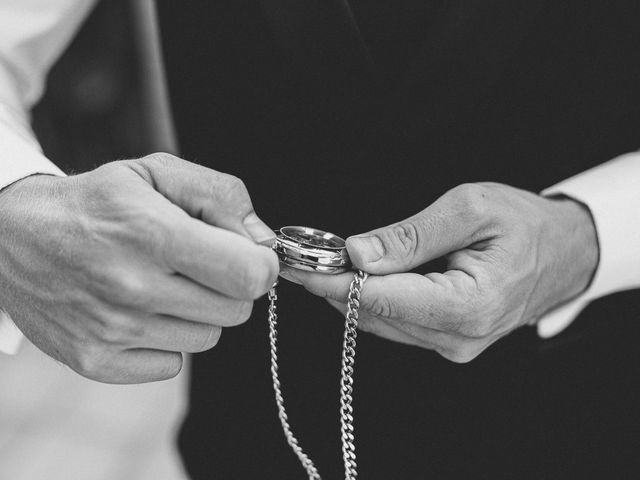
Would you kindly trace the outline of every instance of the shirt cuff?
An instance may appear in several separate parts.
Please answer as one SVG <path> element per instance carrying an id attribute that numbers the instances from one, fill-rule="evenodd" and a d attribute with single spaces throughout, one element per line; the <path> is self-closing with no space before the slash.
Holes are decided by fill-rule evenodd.
<path id="1" fill-rule="evenodd" d="M 44 156 L 33 134 L 23 118 L 18 115 L 4 104 L 0 104 L 0 190 L 9 185 L 21 179 L 34 174 L 65 175 L 62 171 Z M 0 305 L 0 353 L 12 354 L 16 353 L 23 338 L 22 334 L 6 312 L 2 311 L 2 305 Z"/>
<path id="2" fill-rule="evenodd" d="M 37 173 L 43 174 L 60 175 L 65 175 L 58 167 L 45 157 L 28 125 L 24 124 L 24 120 L 17 115 L 4 105 L 0 105 L 0 190 L 18 180 Z"/>
<path id="3" fill-rule="evenodd" d="M 570 178 L 543 191 L 543 196 L 564 195 L 582 203 L 588 207 L 594 221 L 599 243 L 599 263 L 591 283 L 587 289 L 578 297 L 548 313 L 537 322 L 538 335 L 544 339 L 553 336 L 564 330 L 591 301 L 612 293 L 640 287 L 640 196 L 640 152 L 634 152 L 617 158 Z"/>

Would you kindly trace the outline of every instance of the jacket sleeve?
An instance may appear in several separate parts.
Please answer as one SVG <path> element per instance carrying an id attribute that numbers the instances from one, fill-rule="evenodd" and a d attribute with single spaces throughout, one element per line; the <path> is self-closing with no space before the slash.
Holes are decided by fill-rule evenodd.
<path id="1" fill-rule="evenodd" d="M 65 49 L 94 5 L 96 0 L 5 0 L 0 3 L 0 191 L 16 181 L 34 174 L 64 175 L 62 171 L 44 156 L 31 130 L 29 111 L 42 95 L 48 70 Z M 15 353 L 20 343 L 22 335 L 0 305 L 0 352 Z M 2 215 L 0 211 L 0 225 Z"/>
<path id="2" fill-rule="evenodd" d="M 565 329 L 591 301 L 609 294 L 625 290 L 640 288 L 640 151 L 622 156 L 579 174 L 543 191 L 544 196 L 564 195 L 582 203 L 590 209 L 596 228 L 599 245 L 599 263 L 590 285 L 580 296 L 552 311 L 540 320 L 537 325 L 539 335 L 544 338 L 553 336 Z"/>

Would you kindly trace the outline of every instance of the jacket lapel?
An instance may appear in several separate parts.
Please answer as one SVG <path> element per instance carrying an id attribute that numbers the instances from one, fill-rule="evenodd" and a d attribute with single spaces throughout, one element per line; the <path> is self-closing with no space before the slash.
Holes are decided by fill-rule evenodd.
<path id="1" fill-rule="evenodd" d="M 355 20 L 347 0 L 259 0 L 263 12 L 277 42 L 296 68 L 316 78 L 325 78 L 345 77 L 361 79 L 366 76 L 371 77 L 376 71 L 366 44 Z"/>
<path id="2" fill-rule="evenodd" d="M 506 64 L 515 52 L 534 21 L 545 0 L 450 0 L 440 13 L 439 18 L 427 34 L 422 48 L 390 101 L 391 121 L 405 121 L 408 128 L 418 128 L 416 135 L 428 125 L 446 126 L 476 102 L 482 92 L 499 78 Z M 423 124 L 415 123 L 416 118 L 425 119 Z"/>

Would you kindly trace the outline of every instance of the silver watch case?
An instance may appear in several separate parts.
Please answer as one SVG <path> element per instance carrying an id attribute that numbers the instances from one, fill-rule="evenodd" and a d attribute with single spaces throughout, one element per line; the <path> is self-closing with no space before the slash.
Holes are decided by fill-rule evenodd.
<path id="1" fill-rule="evenodd" d="M 282 263 L 293 268 L 320 273 L 331 274 L 343 273 L 352 267 L 347 253 L 345 240 L 334 234 L 322 230 L 300 226 L 285 226 L 276 231 L 276 240 L 273 247 Z"/>

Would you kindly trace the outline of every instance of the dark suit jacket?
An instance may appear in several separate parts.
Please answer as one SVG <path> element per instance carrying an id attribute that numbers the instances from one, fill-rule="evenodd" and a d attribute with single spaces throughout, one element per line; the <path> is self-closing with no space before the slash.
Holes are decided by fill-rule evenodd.
<path id="1" fill-rule="evenodd" d="M 346 236 L 399 220 L 425 207 L 449 188 L 463 182 L 492 180 L 535 191 L 637 147 L 640 142 L 640 15 L 636 1 L 453 0 L 432 5 L 418 40 L 405 44 L 391 70 L 380 68 L 383 40 L 373 49 L 366 30 L 385 24 L 364 21 L 367 12 L 352 16 L 343 1 L 318 2 L 227 0 L 160 4 L 170 87 L 182 154 L 188 159 L 243 177 L 261 216 L 273 226 L 307 223 Z M 538 340 L 531 329 L 520 329 L 467 366 L 453 365 L 431 352 L 392 343 L 363 334 L 359 339 L 355 395 L 357 446 L 362 479 L 469 478 L 589 478 L 637 476 L 640 465 L 636 451 L 640 441 L 638 422 L 640 358 L 636 338 L 640 308 L 637 293 L 624 293 L 593 303 L 567 332 L 549 341 Z M 192 409 L 181 435 L 181 446 L 193 478 L 303 478 L 303 472 L 283 440 L 271 397 L 264 302 L 258 303 L 250 323 L 224 332 L 220 346 L 194 359 Z M 341 319 L 328 305 L 293 286 L 283 284 L 280 296 L 282 377 L 293 426 L 325 478 L 341 478 L 337 410 Z M 443 268 L 439 262 L 424 268 Z"/>

